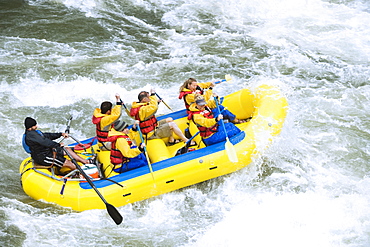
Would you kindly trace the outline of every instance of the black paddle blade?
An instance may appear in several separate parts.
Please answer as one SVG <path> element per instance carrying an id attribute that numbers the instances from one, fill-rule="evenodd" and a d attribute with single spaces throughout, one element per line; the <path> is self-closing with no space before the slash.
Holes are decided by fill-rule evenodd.
<path id="1" fill-rule="evenodd" d="M 117 225 L 121 224 L 123 220 L 123 218 L 116 208 L 112 205 L 108 203 L 106 203 L 107 210 L 109 214 L 114 221 Z"/>
<path id="2" fill-rule="evenodd" d="M 177 151 L 176 155 L 174 156 L 176 156 L 187 153 L 188 152 L 188 148 L 189 147 L 185 146 L 183 147 L 178 150 Z"/>

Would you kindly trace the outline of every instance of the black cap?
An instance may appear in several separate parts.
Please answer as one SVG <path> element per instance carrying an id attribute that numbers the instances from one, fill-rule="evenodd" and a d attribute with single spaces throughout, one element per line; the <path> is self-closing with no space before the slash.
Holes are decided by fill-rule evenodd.
<path id="1" fill-rule="evenodd" d="M 36 125 L 37 125 L 37 124 L 36 120 L 30 117 L 27 117 L 25 120 L 24 124 L 26 129 L 28 129 Z"/>

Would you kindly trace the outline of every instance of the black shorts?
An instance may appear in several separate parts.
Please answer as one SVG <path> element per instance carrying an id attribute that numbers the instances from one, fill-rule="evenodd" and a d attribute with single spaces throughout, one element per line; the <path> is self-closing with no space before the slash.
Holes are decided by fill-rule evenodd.
<path id="1" fill-rule="evenodd" d="M 53 164 L 59 167 L 61 167 L 63 166 L 66 159 L 64 156 L 64 150 L 60 147 L 55 148 L 56 152 L 57 152 L 56 155 L 55 159 L 54 159 L 52 150 L 50 153 L 37 163 L 40 165 L 46 166 L 50 166 Z"/>

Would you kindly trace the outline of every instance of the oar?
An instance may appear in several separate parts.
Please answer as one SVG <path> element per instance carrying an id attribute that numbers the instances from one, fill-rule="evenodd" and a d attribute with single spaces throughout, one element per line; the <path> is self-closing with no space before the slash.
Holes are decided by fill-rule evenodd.
<path id="1" fill-rule="evenodd" d="M 181 147 L 176 151 L 175 155 L 187 153 L 189 147 L 191 142 L 200 132 L 199 130 L 197 133 L 196 131 L 196 135 L 195 133 L 191 138 L 189 138 L 187 142 L 183 143 Z"/>
<path id="2" fill-rule="evenodd" d="M 227 132 L 223 121 L 222 119 L 220 120 L 223 130 L 225 133 L 226 138 L 225 149 L 227 153 L 228 157 L 230 161 L 235 163 L 238 162 L 238 158 L 234 147 L 232 143 L 230 141 L 228 137 Z M 215 103 L 216 102 L 217 109 L 219 114 L 221 114 L 219 106 L 218 100 L 215 96 L 214 99 Z"/>
<path id="3" fill-rule="evenodd" d="M 223 79 L 215 82 L 213 83 L 218 84 L 222 82 L 231 82 L 232 80 L 231 76 L 228 74 L 226 76 L 225 74 L 225 79 Z"/>
<path id="4" fill-rule="evenodd" d="M 67 125 L 65 132 L 70 137 L 75 141 L 81 146 L 82 146 L 85 152 L 86 152 L 86 147 L 87 143 L 86 145 L 81 143 L 81 142 L 71 135 L 70 134 L 70 125 L 73 118 L 72 116 L 72 114 L 68 120 Z M 61 139 L 59 143 L 63 141 L 65 139 L 64 136 L 62 140 Z"/>
<path id="5" fill-rule="evenodd" d="M 71 156 L 67 150 L 63 147 L 64 150 L 68 156 L 74 164 L 81 174 L 87 181 L 90 185 L 95 191 L 104 203 L 105 203 L 108 213 L 117 225 L 121 224 L 123 220 L 123 218 L 116 208 L 112 205 L 108 203 L 107 202 L 95 186 L 89 177 L 77 163 L 75 159 Z"/>
<path id="6" fill-rule="evenodd" d="M 90 147 L 89 146 L 88 144 L 84 144 L 79 141 L 79 140 L 72 136 L 73 135 L 68 134 L 68 136 L 72 138 L 72 139 L 78 143 L 78 145 L 80 145 L 84 150 L 86 153 L 86 148 Z M 92 150 L 92 145 L 91 148 Z"/>
<path id="7" fill-rule="evenodd" d="M 130 115 L 130 112 L 127 107 L 122 100 L 121 98 L 120 100 L 125 109 L 126 114 L 130 117 L 134 119 L 134 117 Z"/>
<path id="8" fill-rule="evenodd" d="M 154 176 L 152 167 L 150 161 L 146 147 L 145 145 L 144 147 L 144 151 L 147 161 L 152 177 L 154 183 L 154 187 L 156 187 L 156 184 Z M 140 136 L 141 142 L 144 143 L 144 139 L 139 125 L 138 123 L 137 128 L 138 129 Z"/>
<path id="9" fill-rule="evenodd" d="M 72 116 L 70 116 L 70 118 L 68 120 L 66 129 L 64 133 L 69 134 L 70 130 L 70 126 L 72 118 Z M 60 143 L 66 138 L 64 137 L 58 142 Z"/>
<path id="10" fill-rule="evenodd" d="M 160 100 L 166 105 L 168 109 L 170 109 L 173 113 L 173 110 L 168 104 L 164 102 L 162 98 L 156 93 L 155 92 L 156 95 L 159 99 Z"/>
<path id="11" fill-rule="evenodd" d="M 89 144 L 84 144 L 82 143 L 77 139 L 71 135 L 69 133 L 69 137 L 70 137 L 79 144 L 77 145 L 75 145 L 75 150 L 78 150 L 76 149 L 78 145 L 82 147 L 84 149 L 85 153 L 87 152 L 87 148 L 89 148 L 90 146 L 91 152 L 93 157 L 96 156 L 92 143 L 94 142 L 94 138 L 91 142 L 89 146 Z M 98 167 L 98 163 L 95 163 L 96 166 L 99 172 L 100 176 L 105 177 L 103 172 L 101 170 L 99 166 Z"/>
<path id="12" fill-rule="evenodd" d="M 73 118 L 72 115 L 71 115 L 67 123 L 67 127 L 65 131 L 65 133 L 69 134 L 70 132 L 70 126 L 72 118 Z"/>

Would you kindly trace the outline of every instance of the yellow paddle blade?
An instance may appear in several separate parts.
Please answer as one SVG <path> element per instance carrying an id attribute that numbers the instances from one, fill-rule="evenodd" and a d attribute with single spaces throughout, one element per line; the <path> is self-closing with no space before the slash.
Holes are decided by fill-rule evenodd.
<path id="1" fill-rule="evenodd" d="M 228 83 L 232 82 L 232 79 L 230 75 L 228 73 L 226 76 L 225 74 L 225 79 Z"/>
<path id="2" fill-rule="evenodd" d="M 236 163 L 238 162 L 238 158 L 234 147 L 232 143 L 230 142 L 228 138 L 227 139 L 225 145 L 225 149 L 227 153 L 228 157 L 231 162 Z"/>

